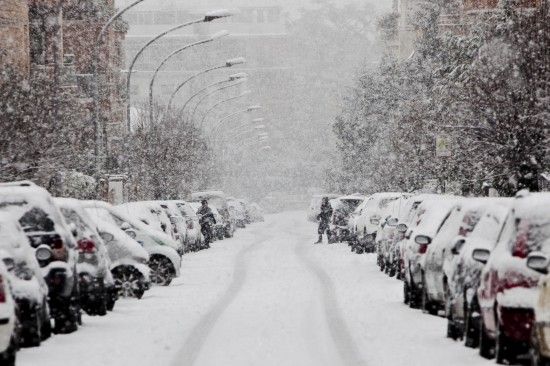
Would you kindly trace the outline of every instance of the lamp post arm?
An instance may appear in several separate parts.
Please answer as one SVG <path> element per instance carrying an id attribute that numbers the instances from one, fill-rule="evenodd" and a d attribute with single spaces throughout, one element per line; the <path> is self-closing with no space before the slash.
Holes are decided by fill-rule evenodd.
<path id="1" fill-rule="evenodd" d="M 173 102 L 173 100 L 178 92 L 187 84 L 191 81 L 200 76 L 213 71 L 224 68 L 227 66 L 225 65 L 221 66 L 218 66 L 201 71 L 193 75 L 187 79 L 179 85 L 178 86 L 171 95 L 169 100 L 167 109 L 170 110 Z"/>
<path id="2" fill-rule="evenodd" d="M 243 94 L 223 100 L 215 104 L 210 108 L 206 111 L 201 121 L 200 126 L 202 127 L 208 116 L 211 112 L 215 110 L 218 106 L 243 97 L 249 94 L 250 93 L 243 93 Z"/>
<path id="3" fill-rule="evenodd" d="M 191 121 L 193 120 L 198 108 L 202 103 L 205 100 L 212 95 L 218 92 L 241 84 L 242 82 L 240 79 L 238 82 L 225 86 L 218 88 L 215 89 L 205 94 L 197 103 L 194 108 L 192 112 L 189 116 L 190 116 Z"/>
<path id="4" fill-rule="evenodd" d="M 128 73 L 126 85 L 126 93 L 127 115 L 127 127 L 130 132 L 131 127 L 130 110 L 131 107 L 130 102 L 130 94 L 131 78 L 134 67 L 138 59 L 145 50 L 151 45 L 161 38 L 170 33 L 188 26 L 204 22 L 204 18 L 200 18 L 189 22 L 178 25 L 167 30 L 159 34 L 146 43 L 137 53 L 132 60 L 128 69 Z"/>
<path id="5" fill-rule="evenodd" d="M 158 74 L 161 69 L 171 58 L 188 49 L 192 47 L 211 42 L 214 40 L 211 38 L 192 43 L 185 46 L 173 52 L 164 59 L 158 66 L 154 72 L 149 85 L 149 96 L 150 118 L 150 122 L 152 126 L 153 120 L 153 89 L 156 78 Z"/>

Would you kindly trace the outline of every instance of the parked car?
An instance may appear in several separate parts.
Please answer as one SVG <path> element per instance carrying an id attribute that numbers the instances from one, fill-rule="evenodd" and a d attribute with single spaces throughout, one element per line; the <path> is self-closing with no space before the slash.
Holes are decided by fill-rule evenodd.
<path id="1" fill-rule="evenodd" d="M 397 199 L 404 194 L 394 192 L 392 193 L 377 193 L 370 196 L 366 199 L 367 203 L 364 205 L 360 214 L 355 220 L 355 230 L 357 239 L 356 246 L 351 248 L 356 252 L 374 253 L 376 249 L 376 237 L 382 220 L 381 211 L 392 201 Z"/>
<path id="2" fill-rule="evenodd" d="M 100 201 L 84 201 L 83 205 L 89 213 L 101 218 L 102 220 L 115 225 L 121 229 L 134 239 L 146 250 L 150 257 L 148 264 L 151 270 L 151 280 L 153 283 L 165 286 L 169 285 L 173 279 L 179 276 L 181 264 L 181 257 L 177 251 L 180 245 L 166 235 L 159 231 L 153 229 L 128 213 L 126 208 L 122 208 Z"/>
<path id="3" fill-rule="evenodd" d="M 244 208 L 238 201 L 234 200 L 229 200 L 228 203 L 228 209 L 230 213 L 230 215 L 233 219 L 237 228 L 245 228 L 247 223 L 246 214 Z"/>
<path id="4" fill-rule="evenodd" d="M 126 215 L 130 215 L 138 219 L 143 223 L 149 226 L 153 229 L 170 237 L 174 241 L 178 243 L 176 250 L 180 253 L 183 249 L 183 245 L 179 240 L 179 236 L 174 232 L 172 224 L 168 215 L 158 202 L 152 201 L 142 201 L 138 202 L 130 202 L 115 206 L 117 211 Z"/>
<path id="5" fill-rule="evenodd" d="M 59 208 L 66 221 L 70 226 L 77 241 L 78 256 L 77 267 L 79 277 L 80 303 L 83 310 L 90 315 L 106 315 L 108 310 L 112 310 L 117 299 L 117 292 L 110 269 L 111 263 L 105 244 L 96 229 L 96 225 L 83 208 L 79 200 L 66 198 L 56 198 L 54 201 Z"/>
<path id="6" fill-rule="evenodd" d="M 48 300 L 51 314 L 54 320 L 54 332 L 59 333 L 69 333 L 77 330 L 80 314 L 78 282 L 76 241 L 64 219 L 49 193 L 45 189 L 41 188 L 30 182 L 16 182 L 5 184 L 0 184 L 0 207 L 4 211 L 8 211 L 13 218 L 19 221 L 32 246 L 36 250 L 36 255 L 49 290 Z"/>
<path id="7" fill-rule="evenodd" d="M 517 356 L 527 351 L 531 338 L 534 319 L 534 308 L 538 294 L 537 285 L 542 274 L 526 266 L 532 256 L 536 258 L 550 255 L 550 193 L 537 194 L 521 193 L 515 200 L 511 211 L 499 236 L 497 244 L 489 257 L 489 250 L 477 250 L 474 254 L 474 258 L 481 262 L 488 261 L 481 274 L 481 281 L 477 292 L 482 319 L 480 333 L 480 354 L 485 357 L 495 356 L 497 363 L 514 362 Z"/>
<path id="8" fill-rule="evenodd" d="M 39 346 L 42 340 L 47 339 L 51 334 L 50 313 L 48 303 L 48 287 L 43 277 L 33 249 L 30 245 L 29 241 L 19 223 L 13 219 L 12 215 L 5 213 L 0 213 L 0 259 L 4 264 L 8 272 L 6 280 L 10 287 L 13 299 L 16 305 L 16 313 L 19 326 L 17 334 L 17 339 L 20 346 L 27 347 Z"/>
<path id="9" fill-rule="evenodd" d="M 90 214 L 97 225 L 100 236 L 105 243 L 112 263 L 111 270 L 119 296 L 126 297 L 142 298 L 146 290 L 150 289 L 150 276 L 151 270 L 147 264 L 150 259 L 149 254 L 127 233 L 123 231 L 115 224 L 102 218 L 106 217 L 102 215 L 95 215 L 92 208 Z"/>
<path id="10" fill-rule="evenodd" d="M 419 205 L 414 222 L 414 227 L 410 228 L 406 234 L 407 241 L 404 247 L 403 253 L 404 271 L 404 301 L 414 308 L 421 306 L 425 310 L 435 315 L 438 309 L 429 303 L 425 288 L 423 288 L 424 278 L 423 258 L 427 251 L 429 245 L 433 240 L 448 217 L 451 211 L 458 201 L 458 198 L 439 197 L 433 199 L 425 200 Z"/>
<path id="11" fill-rule="evenodd" d="M 225 237 L 225 226 L 223 218 L 219 212 L 215 207 L 212 207 L 212 211 L 214 215 L 216 222 L 216 223 L 213 228 L 214 233 L 214 237 L 218 240 L 223 240 Z"/>
<path id="12" fill-rule="evenodd" d="M 489 202 L 484 209 L 481 218 L 469 236 L 462 241 L 457 240 L 456 245 L 452 250 L 456 253 L 449 280 L 449 294 L 446 305 L 446 314 L 448 321 L 447 334 L 453 338 L 464 337 L 466 347 L 477 347 L 479 343 L 480 317 L 479 303 L 477 297 L 477 291 L 480 281 L 480 277 L 484 264 L 473 258 L 486 251 L 486 257 L 493 250 L 506 219 L 510 212 L 511 200 L 504 199 Z"/>
<path id="13" fill-rule="evenodd" d="M 249 209 L 250 217 L 252 222 L 265 222 L 264 215 L 262 208 L 256 203 L 252 203 L 249 205 Z"/>
<path id="14" fill-rule="evenodd" d="M 465 240 L 476 226 L 483 212 L 485 199 L 466 198 L 456 203 L 442 224 L 432 241 L 428 244 L 426 252 L 420 263 L 423 271 L 423 308 L 430 307 L 435 310 L 440 310 L 445 308 L 446 298 L 449 294 L 449 280 L 451 268 L 446 268 L 445 264 L 449 262 L 452 258 L 454 253 L 458 254 Z M 456 332 L 450 327 L 448 335 L 453 338 L 457 338 Z"/>
<path id="15" fill-rule="evenodd" d="M 222 217 L 224 221 L 225 229 L 226 230 L 225 235 L 227 238 L 232 237 L 235 231 L 234 222 L 231 220 L 227 198 L 224 192 L 220 191 L 204 191 L 202 192 L 193 192 L 190 196 L 188 202 L 196 202 L 200 203 L 203 199 L 208 200 L 209 206 L 217 208 Z"/>
<path id="16" fill-rule="evenodd" d="M 329 225 L 329 229 L 327 233 L 329 243 L 342 242 L 350 240 L 350 231 L 348 225 L 349 219 L 351 215 L 361 203 L 365 200 L 365 196 L 357 196 L 353 195 L 351 196 L 344 196 L 333 199 L 329 201 L 333 211 Z"/>
<path id="17" fill-rule="evenodd" d="M 160 207 L 164 210 L 170 221 L 172 227 L 172 231 L 175 236 L 175 240 L 179 242 L 181 245 L 177 252 L 181 255 L 183 255 L 187 241 L 187 223 L 185 218 L 178 207 L 174 201 L 158 201 Z"/>
<path id="18" fill-rule="evenodd" d="M 320 213 L 321 206 L 322 200 L 326 196 L 329 200 L 338 198 L 339 197 L 343 195 L 337 194 L 319 194 L 313 196 L 310 202 L 308 213 L 307 218 L 308 216 L 308 220 L 313 222 L 317 222 L 317 218 Z"/>
<path id="19" fill-rule="evenodd" d="M 176 205 L 185 219 L 186 224 L 187 228 L 186 243 L 185 242 L 184 252 L 188 252 L 198 250 L 204 241 L 200 228 L 199 218 L 198 217 L 195 210 L 188 203 L 184 201 L 173 201 Z"/>
<path id="20" fill-rule="evenodd" d="M 9 277 L 8 272 L 3 262 L 0 262 L 0 364 L 8 366 L 15 366 L 16 356 L 18 345 L 16 330 L 16 325 L 17 321 L 16 316 L 16 305 L 11 293 L 8 277 Z"/>
<path id="21" fill-rule="evenodd" d="M 404 233 L 398 230 L 398 218 L 400 213 L 404 208 L 407 196 L 401 196 L 396 199 L 389 201 L 385 207 L 379 211 L 382 218 L 376 239 L 377 257 L 377 261 L 380 268 L 392 277 L 396 275 L 398 270 L 399 264 L 396 254 L 395 245 L 401 240 L 404 235 Z"/>

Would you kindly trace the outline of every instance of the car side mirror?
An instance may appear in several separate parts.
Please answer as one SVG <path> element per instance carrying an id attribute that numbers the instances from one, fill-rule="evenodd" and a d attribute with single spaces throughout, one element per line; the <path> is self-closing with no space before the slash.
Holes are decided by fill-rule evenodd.
<path id="1" fill-rule="evenodd" d="M 131 229 L 127 229 L 126 231 L 125 229 L 125 233 L 133 239 L 135 239 L 137 236 L 137 234 L 135 230 Z"/>
<path id="2" fill-rule="evenodd" d="M 406 233 L 408 228 L 406 224 L 402 223 L 397 225 L 397 231 L 401 233 Z"/>
<path id="3" fill-rule="evenodd" d="M 104 232 L 100 232 L 100 237 L 107 243 L 114 241 L 114 236 L 110 233 Z"/>
<path id="4" fill-rule="evenodd" d="M 415 237 L 415 242 L 420 245 L 429 245 L 431 242 L 432 241 L 430 237 L 423 235 L 419 235 Z"/>
<path id="5" fill-rule="evenodd" d="M 460 238 L 456 240 L 451 250 L 451 253 L 454 255 L 458 255 L 462 249 L 465 243 L 466 242 L 464 238 Z"/>
<path id="6" fill-rule="evenodd" d="M 475 249 L 472 254 L 472 258 L 476 261 L 480 263 L 485 264 L 488 262 L 491 252 L 487 249 Z"/>
<path id="7" fill-rule="evenodd" d="M 386 222 L 388 226 L 392 227 L 396 227 L 398 224 L 398 219 L 393 217 L 389 217 L 391 218 L 386 219 Z"/>
<path id="8" fill-rule="evenodd" d="M 539 253 L 533 253 L 528 256 L 527 261 L 527 267 L 542 274 L 548 274 L 548 269 L 550 262 L 549 258 L 543 254 Z"/>

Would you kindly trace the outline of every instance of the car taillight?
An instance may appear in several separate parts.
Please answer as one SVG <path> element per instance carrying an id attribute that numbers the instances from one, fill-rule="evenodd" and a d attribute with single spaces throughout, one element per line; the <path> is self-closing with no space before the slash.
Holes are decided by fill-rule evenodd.
<path id="1" fill-rule="evenodd" d="M 87 239 L 82 239 L 78 241 L 78 246 L 79 252 L 84 253 L 95 253 L 96 251 L 96 246 L 94 241 Z"/>
<path id="2" fill-rule="evenodd" d="M 50 247 L 53 249 L 62 249 L 64 245 L 63 240 L 59 237 L 55 237 L 51 242 Z"/>
<path id="3" fill-rule="evenodd" d="M 6 292 L 4 284 L 4 280 L 3 276 L 0 276 L 0 303 L 5 303 L 6 301 Z"/>
<path id="4" fill-rule="evenodd" d="M 529 253 L 528 240 L 529 230 L 529 226 L 527 222 L 523 221 L 518 225 L 518 230 L 512 251 L 512 255 L 516 257 L 522 258 L 526 258 Z"/>
<path id="5" fill-rule="evenodd" d="M 428 248 L 428 244 L 420 244 L 419 246 L 418 253 L 420 254 L 424 254 L 426 253 Z"/>

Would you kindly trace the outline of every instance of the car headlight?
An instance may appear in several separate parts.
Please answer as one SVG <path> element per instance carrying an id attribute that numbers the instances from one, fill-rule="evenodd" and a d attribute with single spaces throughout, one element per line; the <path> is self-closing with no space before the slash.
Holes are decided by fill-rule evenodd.
<path id="1" fill-rule="evenodd" d="M 38 261 L 47 261 L 51 259 L 52 255 L 52 251 L 49 247 L 45 245 L 41 245 L 37 249 L 36 248 L 35 255 Z"/>

